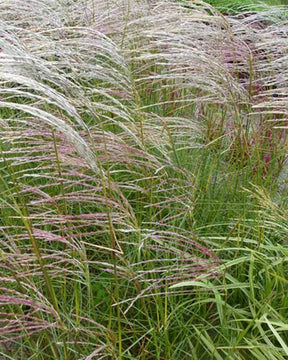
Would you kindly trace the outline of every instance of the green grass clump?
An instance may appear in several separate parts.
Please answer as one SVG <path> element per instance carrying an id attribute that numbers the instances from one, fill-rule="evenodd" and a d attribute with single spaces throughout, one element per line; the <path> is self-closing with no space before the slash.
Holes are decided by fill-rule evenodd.
<path id="1" fill-rule="evenodd" d="M 264 11 L 271 6 L 278 6 L 287 5 L 287 0 L 266 0 L 262 1 L 252 0 L 239 1 L 235 0 L 208 0 L 204 1 L 216 8 L 222 12 L 232 14 L 236 14 L 249 11 L 250 12 Z"/>
<path id="2" fill-rule="evenodd" d="M 231 16 L 201 1 L 122 1 L 81 0 L 65 2 L 40 0 L 6 0 L 0 3 L 0 334 L 0 358 L 18 360 L 89 360 L 93 359 L 188 360 L 285 360 L 288 355 L 287 319 L 288 199 L 287 174 L 287 23 L 281 9 L 273 7 Z"/>
<path id="3" fill-rule="evenodd" d="M 245 6 L 254 6 L 255 11 L 257 8 L 257 4 L 261 9 L 261 4 L 266 4 L 274 6 L 281 5 L 285 4 L 285 1 L 277 0 L 256 1 L 254 0 L 237 1 L 223 0 L 207 0 L 209 1 L 205 1 L 215 7 L 224 8 L 231 8 L 238 9 Z"/>

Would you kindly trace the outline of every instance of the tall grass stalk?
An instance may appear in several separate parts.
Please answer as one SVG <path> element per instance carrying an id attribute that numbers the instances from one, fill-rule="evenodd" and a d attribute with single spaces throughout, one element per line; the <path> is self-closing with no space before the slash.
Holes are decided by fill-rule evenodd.
<path id="1" fill-rule="evenodd" d="M 0 356 L 9 359 L 66 360 L 117 359 L 166 360 L 189 359 L 245 360 L 250 359 L 284 360 L 287 356 L 287 193 L 287 129 L 288 29 L 286 7 L 246 7 L 229 15 L 202 1 L 144 0 L 81 0 L 73 1 L 43 0 L 3 0 L 0 4 L 0 315 Z"/>

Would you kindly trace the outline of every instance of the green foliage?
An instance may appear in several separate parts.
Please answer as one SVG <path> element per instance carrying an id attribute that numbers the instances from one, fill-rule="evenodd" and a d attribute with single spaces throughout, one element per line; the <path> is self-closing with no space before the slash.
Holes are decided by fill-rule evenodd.
<path id="1" fill-rule="evenodd" d="M 246 6 L 251 6 L 256 10 L 257 8 L 257 4 L 261 9 L 261 4 L 276 5 L 280 5 L 285 4 L 285 1 L 277 0 L 267 0 L 263 1 L 247 0 L 243 1 L 227 0 L 207 0 L 209 1 L 205 1 L 215 7 L 224 9 L 225 8 L 234 10 L 243 8 Z"/>
<path id="2" fill-rule="evenodd" d="M 235 16 L 228 15 L 200 1 L 113 1 L 3 0 L 0 7 L 0 358 L 18 360 L 89 360 L 93 359 L 126 360 L 208 360 L 283 360 L 287 358 L 288 259 L 287 112 L 288 43 L 287 22 L 281 9 L 267 6 Z"/>

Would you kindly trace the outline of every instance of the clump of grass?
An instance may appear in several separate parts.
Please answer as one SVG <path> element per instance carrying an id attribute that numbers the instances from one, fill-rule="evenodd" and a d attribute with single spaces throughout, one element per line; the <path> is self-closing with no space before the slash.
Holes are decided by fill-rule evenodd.
<path id="1" fill-rule="evenodd" d="M 206 2 L 215 7 L 221 11 L 225 13 L 231 14 L 235 14 L 240 13 L 246 10 L 253 11 L 263 11 L 264 8 L 268 9 L 270 5 L 271 6 L 276 6 L 287 5 L 286 0 L 267 0 L 263 1 L 253 0 L 238 1 L 224 0 L 208 0 Z"/>
<path id="2" fill-rule="evenodd" d="M 14 0 L 0 3 L 1 28 L 0 47 L 0 213 L 0 325 L 1 354 L 9 359 L 168 359 L 284 359 L 287 354 L 285 317 L 287 284 L 286 257 L 287 158 L 286 79 L 287 23 L 276 8 L 225 16 L 205 2 L 145 1 L 92 1 L 84 0 L 65 2 L 37 0 L 25 3 Z"/>

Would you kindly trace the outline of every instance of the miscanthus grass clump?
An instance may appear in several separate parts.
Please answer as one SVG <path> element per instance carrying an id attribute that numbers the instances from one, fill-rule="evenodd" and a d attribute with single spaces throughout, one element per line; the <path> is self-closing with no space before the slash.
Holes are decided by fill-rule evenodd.
<path id="1" fill-rule="evenodd" d="M 288 227 L 287 194 L 288 28 L 286 8 L 263 7 L 260 11 L 246 9 L 237 15 L 223 15 L 211 6 L 201 1 L 102 0 L 2 0 L 0 4 L 0 329 L 0 359 L 68 360 L 115 359 L 171 360 L 184 359 L 207 360 L 254 359 L 283 360 L 288 356 L 287 319 L 287 243 Z"/>

